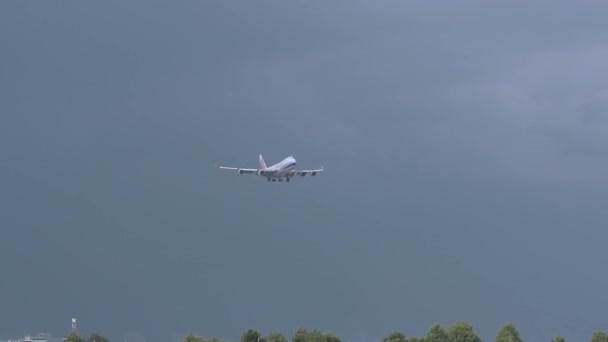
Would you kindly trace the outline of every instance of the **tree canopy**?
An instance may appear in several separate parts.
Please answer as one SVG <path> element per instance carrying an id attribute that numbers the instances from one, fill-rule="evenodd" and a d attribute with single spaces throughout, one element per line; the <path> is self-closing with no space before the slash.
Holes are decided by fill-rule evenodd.
<path id="1" fill-rule="evenodd" d="M 389 335 L 383 338 L 383 342 L 407 342 L 407 340 L 404 334 L 398 331 L 396 331 L 389 334 Z"/>
<path id="2" fill-rule="evenodd" d="M 279 332 L 270 332 L 266 337 L 266 342 L 288 342 L 284 335 Z"/>
<path id="3" fill-rule="evenodd" d="M 242 333 L 240 340 L 240 342 L 263 342 L 263 340 L 259 331 L 252 329 L 248 329 Z"/>
<path id="4" fill-rule="evenodd" d="M 66 336 L 65 341 L 66 342 L 86 342 L 86 340 L 76 332 L 72 332 Z"/>
<path id="5" fill-rule="evenodd" d="M 474 331 L 472 326 L 468 323 L 463 321 L 457 321 L 451 325 L 448 329 L 447 334 L 447 338 L 449 342 L 481 342 L 481 340 Z"/>
<path id="6" fill-rule="evenodd" d="M 523 341 L 520 337 L 519 333 L 515 327 L 512 323 L 507 323 L 502 327 L 501 327 L 497 333 L 495 340 L 495 342 L 523 342 Z"/>
<path id="7" fill-rule="evenodd" d="M 243 331 L 238 340 L 223 339 L 215 337 L 203 337 L 190 332 L 182 338 L 181 342 L 343 342 L 340 338 L 333 333 L 316 329 L 309 329 L 299 326 L 290 338 L 277 331 L 272 331 L 263 336 L 258 330 L 250 328 Z M 382 342 L 481 342 L 480 338 L 475 332 L 472 325 L 464 321 L 456 321 L 445 330 L 440 323 L 432 324 L 427 331 L 425 336 L 413 336 L 407 337 L 404 332 L 397 330 L 391 332 L 382 338 Z M 519 332 L 513 323 L 506 323 L 498 329 L 495 338 L 495 342 L 524 342 Z M 77 332 L 71 332 L 64 337 L 64 342 L 111 342 L 108 338 L 97 332 L 93 332 L 84 337 Z M 608 342 L 608 333 L 599 330 L 593 332 L 588 342 Z M 567 342 L 561 335 L 556 335 L 549 342 Z"/>
<path id="8" fill-rule="evenodd" d="M 427 332 L 425 339 L 425 342 L 447 342 L 447 335 L 445 331 L 441 325 L 437 323 L 431 326 Z"/>
<path id="9" fill-rule="evenodd" d="M 595 331 L 592 335 L 590 342 L 608 342 L 608 334 L 602 331 Z"/>
<path id="10" fill-rule="evenodd" d="M 78 333 L 76 332 L 70 332 L 65 338 L 65 342 L 109 342 L 109 339 L 102 335 L 96 332 L 91 333 L 88 337 L 85 338 Z"/>

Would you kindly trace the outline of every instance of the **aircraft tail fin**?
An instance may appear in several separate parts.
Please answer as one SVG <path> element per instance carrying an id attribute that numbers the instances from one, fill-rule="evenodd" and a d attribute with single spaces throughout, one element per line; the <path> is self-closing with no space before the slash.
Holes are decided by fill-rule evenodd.
<path id="1" fill-rule="evenodd" d="M 259 158 L 259 168 L 262 169 L 266 169 L 267 167 L 262 155 L 260 153 Z"/>

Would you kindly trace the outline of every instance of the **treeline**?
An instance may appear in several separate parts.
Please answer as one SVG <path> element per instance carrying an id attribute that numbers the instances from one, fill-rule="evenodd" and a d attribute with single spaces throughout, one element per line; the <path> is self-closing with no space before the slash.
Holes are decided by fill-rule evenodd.
<path id="1" fill-rule="evenodd" d="M 295 332 L 289 341 L 285 336 L 278 332 L 272 332 L 263 337 L 257 330 L 249 329 L 242 333 L 239 341 L 227 340 L 197 336 L 191 333 L 184 337 L 181 342 L 345 342 L 331 332 L 321 332 L 317 330 L 310 330 L 300 327 Z M 439 324 L 432 325 L 428 330 L 425 336 L 414 336 L 408 337 L 403 332 L 395 331 L 382 338 L 382 342 L 481 342 L 481 338 L 476 334 L 472 326 L 466 322 L 462 321 L 458 321 L 449 326 L 447 330 Z M 507 323 L 498 330 L 493 342 L 524 342 L 518 331 L 512 323 Z M 592 333 L 589 342 L 608 342 L 608 334 L 602 331 L 597 331 Z M 566 342 L 563 336 L 554 336 L 550 342 Z"/>
<path id="2" fill-rule="evenodd" d="M 76 332 L 71 332 L 70 334 L 65 337 L 65 342 L 110 342 L 108 341 L 110 340 L 98 333 L 92 333 L 87 337 L 82 336 Z"/>
<path id="3" fill-rule="evenodd" d="M 309 330 L 300 326 L 288 340 L 284 335 L 279 332 L 272 332 L 263 336 L 259 331 L 252 329 L 248 329 L 242 333 L 239 340 L 228 340 L 215 337 L 206 337 L 200 336 L 190 333 L 183 338 L 180 342 L 345 342 L 331 332 L 322 332 L 315 329 Z M 475 332 L 472 326 L 466 322 L 462 321 L 457 321 L 445 329 L 439 324 L 432 325 L 428 330 L 425 336 L 416 336 L 408 337 L 403 332 L 395 331 L 382 338 L 382 342 L 481 342 L 480 338 Z M 524 342 L 518 331 L 512 323 L 507 323 L 498 330 L 493 342 Z M 107 338 L 97 333 L 93 333 L 87 337 L 83 337 L 73 332 L 66 337 L 65 342 L 110 342 Z M 608 342 L 608 334 L 602 331 L 594 331 L 591 336 L 588 342 Z M 550 342 L 566 342 L 563 336 L 554 336 Z"/>

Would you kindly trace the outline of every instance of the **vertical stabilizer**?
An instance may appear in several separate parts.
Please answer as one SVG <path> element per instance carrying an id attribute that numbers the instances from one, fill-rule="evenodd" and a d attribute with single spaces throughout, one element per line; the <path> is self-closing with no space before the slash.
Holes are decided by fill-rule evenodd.
<path id="1" fill-rule="evenodd" d="M 259 158 L 259 168 L 262 169 L 266 169 L 267 167 L 262 155 L 260 153 Z"/>

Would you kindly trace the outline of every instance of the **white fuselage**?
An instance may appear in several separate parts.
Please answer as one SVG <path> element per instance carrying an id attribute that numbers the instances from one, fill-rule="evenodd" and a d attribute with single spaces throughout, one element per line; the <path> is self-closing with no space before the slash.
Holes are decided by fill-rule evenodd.
<path id="1" fill-rule="evenodd" d="M 280 177 L 289 176 L 296 167 L 296 161 L 291 155 L 278 163 L 264 169 L 264 171 L 274 171 L 273 177 Z"/>

